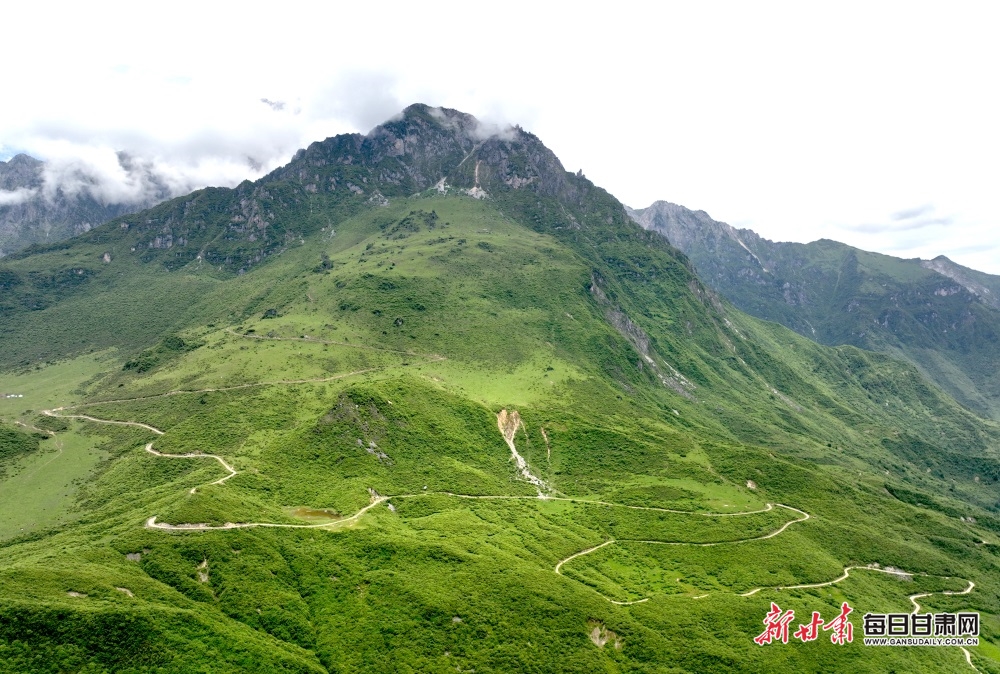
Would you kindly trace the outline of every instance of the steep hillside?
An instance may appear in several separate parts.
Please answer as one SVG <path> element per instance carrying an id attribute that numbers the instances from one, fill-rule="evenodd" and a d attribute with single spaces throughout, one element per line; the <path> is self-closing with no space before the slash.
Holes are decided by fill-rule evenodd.
<path id="1" fill-rule="evenodd" d="M 955 263 L 944 256 L 939 256 L 931 260 L 920 260 L 921 265 L 953 280 L 975 295 L 984 303 L 996 309 L 1000 309 L 1000 277 L 977 271 Z"/>
<path id="2" fill-rule="evenodd" d="M 581 176 L 568 173 L 536 137 L 517 129 L 490 130 L 463 113 L 414 106 L 366 136 L 343 136 L 315 144 L 266 179 L 231 190 L 205 190 L 102 226 L 73 241 L 2 260 L 5 312 L 0 335 L 0 387 L 25 397 L 0 399 L 0 416 L 47 437 L 0 484 L 0 494 L 27 494 L 44 475 L 65 477 L 56 512 L 6 506 L 0 537 L 0 671 L 486 672 L 932 671 L 1000 671 L 1000 586 L 994 571 L 1000 552 L 1000 429 L 966 411 L 906 363 L 848 346 L 830 349 L 736 311 L 699 282 L 683 254 L 630 220 L 622 205 Z M 983 640 L 974 648 L 874 648 L 861 644 L 861 614 L 912 610 L 911 595 L 927 610 L 980 610 Z M 771 604 L 832 620 L 846 600 L 854 608 L 855 641 L 756 645 Z"/>
<path id="3" fill-rule="evenodd" d="M 629 211 L 644 228 L 659 232 L 690 257 L 703 281 L 749 314 L 786 325 L 799 333 L 826 345 L 848 344 L 897 356 L 915 364 L 926 376 L 972 410 L 994 418 L 1000 417 L 1000 301 L 1000 278 L 962 267 L 942 256 L 931 260 L 905 260 L 868 252 L 826 239 L 807 244 L 771 242 L 746 229 L 737 230 L 704 214 L 662 201 L 646 209 Z"/>

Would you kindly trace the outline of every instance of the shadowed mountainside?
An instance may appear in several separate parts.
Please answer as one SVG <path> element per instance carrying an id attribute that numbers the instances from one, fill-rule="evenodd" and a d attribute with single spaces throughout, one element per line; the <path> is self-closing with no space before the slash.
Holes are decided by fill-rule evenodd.
<path id="1" fill-rule="evenodd" d="M 915 364 L 925 375 L 975 412 L 997 418 L 1000 413 L 1000 278 L 960 266 L 942 256 L 931 260 L 906 260 L 864 251 L 834 241 L 822 240 L 807 244 L 772 242 L 747 229 L 737 229 L 712 219 L 703 211 L 695 211 L 667 202 L 657 202 L 648 208 L 629 212 L 647 230 L 659 232 L 691 258 L 702 280 L 746 313 L 780 323 L 827 346 L 847 344 L 896 356 Z"/>

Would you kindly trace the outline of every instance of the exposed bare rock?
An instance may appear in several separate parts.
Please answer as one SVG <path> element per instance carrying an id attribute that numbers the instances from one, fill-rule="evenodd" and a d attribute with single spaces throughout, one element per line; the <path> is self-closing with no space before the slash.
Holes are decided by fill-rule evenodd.
<path id="1" fill-rule="evenodd" d="M 122 201 L 109 201 L 98 188 L 95 178 L 82 173 L 73 177 L 79 187 L 67 192 L 54 176 L 46 175 L 46 163 L 21 153 L 6 162 L 0 161 L 0 256 L 15 252 L 34 243 L 51 243 L 84 233 L 111 219 L 147 208 L 171 196 L 166 184 L 147 168 L 124 153 L 119 153 L 119 164 L 131 181 L 147 185 L 134 199 Z"/>

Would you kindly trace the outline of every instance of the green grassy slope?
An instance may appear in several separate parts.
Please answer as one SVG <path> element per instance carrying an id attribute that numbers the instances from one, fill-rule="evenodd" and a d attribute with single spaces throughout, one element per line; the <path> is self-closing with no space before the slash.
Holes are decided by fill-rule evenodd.
<path id="1" fill-rule="evenodd" d="M 956 648 L 870 648 L 819 642 L 759 647 L 753 641 L 772 600 L 803 618 L 816 609 L 829 619 L 849 600 L 855 612 L 909 610 L 909 595 L 936 592 L 920 600 L 926 609 L 983 611 L 983 644 L 970 650 L 980 671 L 999 671 L 1000 588 L 994 571 L 999 552 L 997 427 L 968 413 L 909 365 L 848 346 L 831 349 L 734 311 L 701 285 L 681 254 L 629 222 L 617 201 L 571 176 L 564 185 L 545 177 L 536 191 L 501 187 L 513 153 L 501 160 L 484 144 L 451 174 L 458 185 L 470 160 L 492 198 L 484 201 L 433 190 L 343 214 L 239 274 L 192 259 L 175 268 L 126 256 L 128 234 L 117 223 L 63 249 L 44 250 L 3 263 L 21 278 L 36 278 L 68 256 L 83 261 L 99 249 L 121 244 L 85 285 L 55 289 L 46 309 L 14 309 L 16 324 L 5 324 L 3 377 L 30 396 L 0 410 L 5 417 L 57 434 L 53 440 L 83 436 L 105 457 L 79 484 L 72 521 L 0 540 L 0 671 L 964 671 L 966 657 Z M 79 311 L 113 301 L 132 312 L 124 325 L 102 327 L 99 315 Z M 887 565 L 925 576 L 856 569 L 845 580 L 815 588 L 780 588 L 833 581 L 849 566 Z M 501 431 L 502 422 L 525 465 L 522 471 Z"/>

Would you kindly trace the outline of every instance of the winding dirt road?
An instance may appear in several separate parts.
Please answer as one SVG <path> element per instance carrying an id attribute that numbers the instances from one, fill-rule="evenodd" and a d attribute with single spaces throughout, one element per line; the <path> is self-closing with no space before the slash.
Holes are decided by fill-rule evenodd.
<path id="1" fill-rule="evenodd" d="M 914 606 L 913 614 L 917 614 L 921 609 L 921 605 L 915 600 L 937 594 L 946 595 L 965 595 L 970 593 L 974 589 L 975 585 L 974 581 L 969 580 L 966 589 L 959 591 L 944 591 L 932 593 L 925 593 L 912 595 L 908 598 Z M 928 574 L 919 574 L 918 575 L 924 576 Z"/>
<path id="2" fill-rule="evenodd" d="M 154 450 L 152 442 L 145 444 L 145 451 L 155 456 L 166 458 L 199 459 L 204 458 L 216 460 L 229 473 L 223 477 L 207 484 L 211 485 L 218 485 L 222 484 L 232 477 L 238 474 L 238 471 L 234 468 L 220 456 L 212 454 L 202 453 L 168 454 Z M 161 437 L 165 432 L 146 423 L 136 422 L 100 419 L 89 415 L 75 414 L 59 414 L 64 408 L 60 407 L 52 410 L 42 410 L 43 414 L 51 417 L 81 419 L 97 423 L 137 427 L 151 432 Z M 189 493 L 195 494 L 197 487 L 193 487 Z"/>
<path id="3" fill-rule="evenodd" d="M 179 524 L 175 525 L 157 522 L 157 516 L 152 516 L 145 521 L 145 528 L 173 531 L 192 531 L 225 530 L 262 527 L 277 528 L 333 529 L 343 527 L 358 521 L 366 512 L 378 505 L 387 501 L 392 497 L 380 496 L 373 499 L 371 503 L 361 509 L 352 516 L 326 523 L 314 524 L 274 523 L 226 523 L 222 525 L 196 524 Z"/>
<path id="4" fill-rule="evenodd" d="M 767 503 L 765 509 L 728 513 L 696 512 L 649 506 L 638 506 L 544 494 L 541 489 L 547 485 L 531 473 L 523 459 L 517 463 L 519 472 L 538 489 L 538 496 L 469 495 L 446 492 L 429 492 L 383 496 L 372 492 L 372 501 L 349 517 L 325 523 L 311 524 L 252 522 L 215 525 L 200 523 L 173 524 L 158 522 L 155 514 L 144 521 L 145 528 L 175 532 L 229 530 L 251 528 L 287 528 L 335 530 L 356 523 L 369 511 L 393 498 L 403 499 L 438 495 L 466 499 L 521 500 L 549 500 L 591 505 L 709 517 L 731 517 L 765 513 L 777 506 L 802 515 L 768 534 L 742 539 L 701 543 L 635 539 L 611 539 L 573 554 L 557 562 L 553 571 L 562 577 L 562 567 L 569 562 L 616 543 L 709 547 L 740 544 L 770 539 L 783 533 L 789 526 L 811 519 L 807 512 L 788 505 Z M 164 431 L 143 422 L 102 419 L 84 414 L 65 413 L 67 409 L 104 404 L 122 403 L 177 395 L 228 391 L 256 387 L 327 382 L 373 371 L 382 368 L 370 368 L 323 378 L 253 383 L 224 387 L 176 391 L 134 398 L 100 401 L 41 411 L 49 417 L 79 419 L 97 423 L 136 427 L 163 437 Z M 220 455 L 204 453 L 167 454 L 154 449 L 152 441 L 145 445 L 145 451 L 157 457 L 180 459 L 213 459 L 228 473 L 207 485 L 220 485 L 240 473 Z M 848 578 L 852 570 L 866 570 L 902 576 L 930 576 L 924 573 L 913 573 L 871 566 L 846 566 L 842 575 L 827 582 L 775 587 L 776 591 L 825 587 L 838 583 Z M 914 594 L 909 597 L 916 614 L 921 608 L 917 600 L 934 594 L 953 595 L 967 595 L 976 587 L 974 582 L 969 581 L 966 590 Z M 307 338 L 274 338 L 252 335 L 243 335 L 233 332 L 237 336 L 256 339 L 298 340 L 390 351 L 394 350 Z M 650 597 L 629 601 L 618 601 L 597 592 L 602 598 L 617 606 L 629 606 L 648 602 Z M 513 446 L 510 430 L 498 419 L 500 429 L 516 460 L 520 457 Z M 960 647 L 969 666 L 978 672 L 967 649 Z M 751 597 L 764 588 L 756 588 L 738 596 Z M 23 426 L 55 436 L 53 432 L 16 422 Z M 432 360 L 444 360 L 442 356 L 428 356 Z M 704 593 L 691 599 L 700 599 L 710 596 Z M 518 424 L 511 424 L 515 433 Z M 195 493 L 196 486 L 189 493 Z"/>
<path id="5" fill-rule="evenodd" d="M 59 412 L 69 408 L 60 407 L 49 410 L 41 410 L 42 414 L 52 417 L 82 419 L 98 423 L 127 426 L 137 427 L 145 429 L 162 436 L 164 432 L 150 425 L 138 422 L 100 419 L 88 415 L 76 414 L 60 414 Z"/>
<path id="6" fill-rule="evenodd" d="M 562 566 L 572 560 L 588 554 L 614 543 L 635 543 L 659 545 L 668 545 L 702 547 L 710 547 L 735 544 L 768 539 L 777 536 L 786 530 L 790 525 L 810 519 L 809 514 L 799 509 L 782 504 L 772 504 L 768 503 L 766 508 L 759 510 L 734 513 L 703 513 L 680 511 L 651 507 L 631 506 L 607 503 L 598 501 L 577 501 L 583 502 L 607 505 L 617 505 L 628 508 L 670 512 L 692 515 L 713 516 L 743 516 L 767 512 L 773 509 L 774 505 L 799 513 L 802 517 L 785 523 L 782 527 L 766 535 L 742 539 L 701 543 L 635 539 L 610 539 L 600 544 L 576 553 L 558 562 L 553 571 L 560 575 Z M 605 597 L 609 601 L 618 604 L 625 604 L 638 603 L 644 599 L 634 602 L 618 602 Z M 573 499 L 552 499 L 556 500 L 575 500 Z"/>

